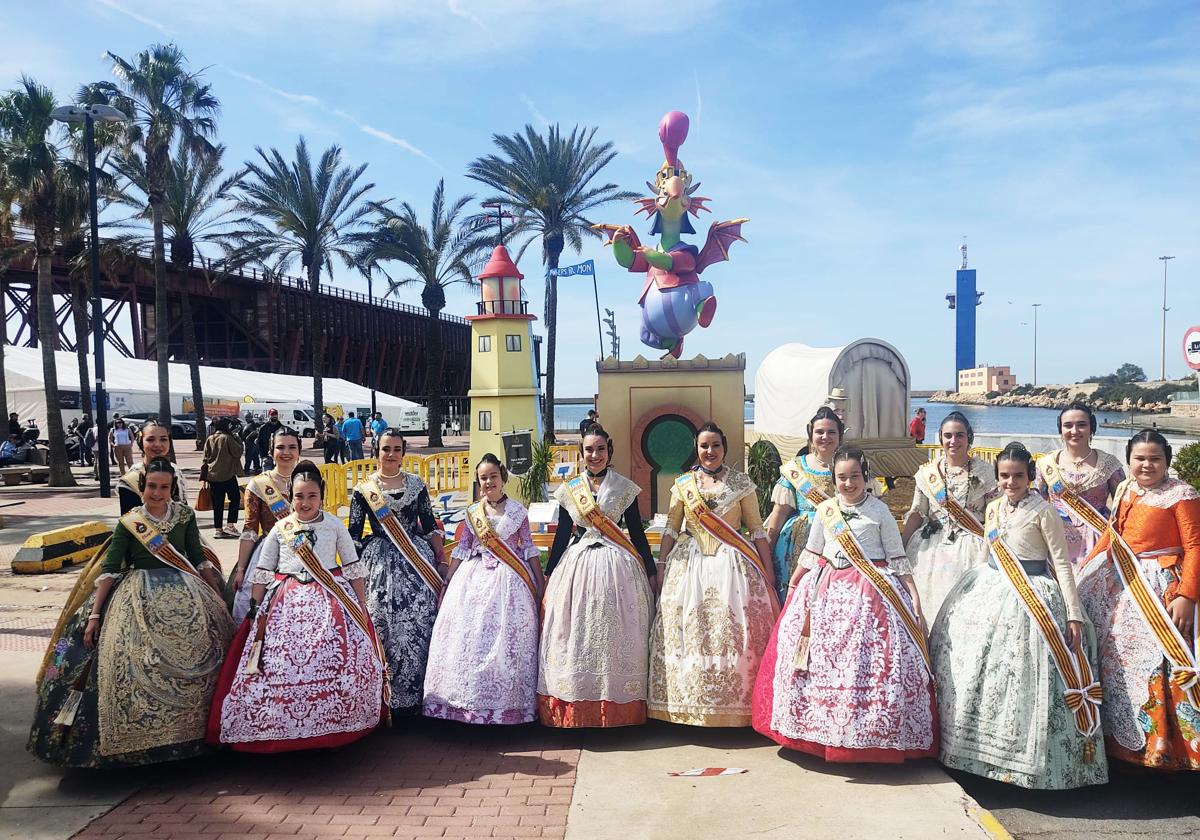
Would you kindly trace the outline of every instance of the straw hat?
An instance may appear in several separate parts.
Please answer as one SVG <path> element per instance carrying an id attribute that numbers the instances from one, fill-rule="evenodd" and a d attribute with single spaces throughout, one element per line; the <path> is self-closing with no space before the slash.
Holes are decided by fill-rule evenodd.
<path id="1" fill-rule="evenodd" d="M 828 402 L 833 404 L 849 402 L 845 389 L 840 387 L 832 388 L 827 398 Z"/>

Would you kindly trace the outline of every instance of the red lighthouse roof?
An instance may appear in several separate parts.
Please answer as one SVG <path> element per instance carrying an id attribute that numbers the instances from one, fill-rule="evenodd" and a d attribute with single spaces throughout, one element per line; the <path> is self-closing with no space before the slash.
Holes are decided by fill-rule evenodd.
<path id="1" fill-rule="evenodd" d="M 491 256 L 480 275 L 478 279 L 495 278 L 511 278 L 524 279 L 522 275 L 511 258 L 505 246 L 499 245 L 494 248 Z"/>

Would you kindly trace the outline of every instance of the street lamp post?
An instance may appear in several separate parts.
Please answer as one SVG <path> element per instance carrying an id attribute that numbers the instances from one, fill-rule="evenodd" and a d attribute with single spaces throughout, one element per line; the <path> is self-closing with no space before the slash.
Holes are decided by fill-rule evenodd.
<path id="1" fill-rule="evenodd" d="M 95 135 L 95 122 L 128 122 L 128 117 L 118 109 L 105 105 L 69 105 L 55 108 L 51 114 L 53 119 L 67 123 L 83 123 L 88 172 L 90 231 L 90 270 L 92 290 L 92 324 L 96 398 L 95 422 L 98 448 L 97 455 L 98 478 L 101 498 L 111 498 L 111 479 L 108 446 L 107 411 L 107 398 L 105 378 L 103 316 L 100 286 L 100 273 Z M 81 401 L 88 395 L 81 395 Z"/>
<path id="2" fill-rule="evenodd" d="M 1034 311 L 1033 326 L 1034 337 L 1033 344 L 1033 385 L 1037 386 L 1037 359 L 1038 337 L 1038 308 L 1043 304 L 1035 303 L 1032 306 Z"/>
<path id="3" fill-rule="evenodd" d="M 1160 380 L 1166 381 L 1165 370 L 1166 325 L 1167 314 L 1168 310 L 1167 303 L 1167 266 L 1169 261 L 1175 258 L 1174 256 L 1161 256 L 1158 258 L 1163 264 L 1163 291 L 1162 324 L 1161 365 L 1160 376 Z"/>

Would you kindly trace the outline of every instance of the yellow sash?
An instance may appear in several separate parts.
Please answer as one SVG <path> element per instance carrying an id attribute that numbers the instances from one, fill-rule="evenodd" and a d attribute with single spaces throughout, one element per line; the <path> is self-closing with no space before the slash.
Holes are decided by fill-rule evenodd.
<path id="1" fill-rule="evenodd" d="M 642 560 L 636 548 L 620 526 L 607 516 L 596 502 L 587 480 L 584 476 L 576 476 L 568 481 L 565 486 L 580 515 L 590 527 L 595 528 L 607 539 L 630 556 L 640 564 Z"/>
<path id="2" fill-rule="evenodd" d="M 920 627 L 915 616 L 904 601 L 896 587 L 867 557 L 840 509 L 837 499 L 832 498 L 818 506 L 817 512 L 822 524 L 834 537 L 852 564 L 893 609 L 919 650 L 932 681 L 933 668 L 925 636 Z"/>
<path id="3" fill-rule="evenodd" d="M 274 482 L 268 474 L 264 473 L 253 478 L 247 483 L 246 488 L 266 504 L 277 522 L 292 513 L 292 509 L 290 503 L 279 491 Z"/>
<path id="4" fill-rule="evenodd" d="M 524 582 L 534 601 L 535 606 L 539 604 L 538 589 L 536 581 L 523 560 L 511 548 L 493 529 L 484 511 L 483 502 L 478 502 L 468 507 L 466 514 L 466 518 L 470 528 L 482 546 L 507 565 Z"/>
<path id="5" fill-rule="evenodd" d="M 443 584 L 441 576 L 436 567 L 431 563 L 418 551 L 411 538 L 388 505 L 387 496 L 374 478 L 368 478 L 355 487 L 363 496 L 383 531 L 400 553 L 412 566 L 435 595 L 440 594 Z"/>
<path id="6" fill-rule="evenodd" d="M 793 489 L 809 501 L 814 508 L 829 497 L 815 485 L 809 477 L 809 474 L 798 460 L 794 459 L 781 466 L 780 473 Z"/>
<path id="7" fill-rule="evenodd" d="M 1039 459 L 1039 465 L 1043 472 L 1050 493 L 1059 499 L 1078 516 L 1080 520 L 1094 532 L 1098 537 L 1104 534 L 1108 526 L 1107 520 L 1096 508 L 1072 489 L 1055 460 L 1055 456 L 1051 454 Z"/>
<path id="8" fill-rule="evenodd" d="M 1064 700 L 1068 708 L 1074 713 L 1077 731 L 1089 738 L 1098 732 L 1101 722 L 1099 708 L 1102 701 L 1102 692 L 1100 684 L 1093 675 L 1090 664 L 1082 651 L 1070 649 L 1049 609 L 1034 589 L 1022 564 L 1000 534 L 998 525 L 1001 500 L 996 500 L 988 507 L 986 515 L 987 538 L 1000 569 L 1020 599 L 1024 608 L 1037 625 L 1050 650 L 1058 672 L 1065 687 Z"/>
<path id="9" fill-rule="evenodd" d="M 1114 523 L 1122 501 L 1134 479 L 1128 478 L 1119 486 L 1114 497 L 1113 520 L 1106 524 L 1109 540 L 1108 557 L 1112 560 L 1124 587 L 1171 667 L 1171 680 L 1187 697 L 1193 707 L 1200 709 L 1200 669 L 1198 665 L 1200 646 L 1200 609 L 1193 605 L 1193 631 L 1190 645 L 1184 638 L 1168 614 L 1162 600 L 1154 593 L 1142 570 L 1135 553 L 1116 529 Z"/>
<path id="10" fill-rule="evenodd" d="M 984 538 L 984 528 L 977 518 L 967 509 L 962 506 L 949 492 L 945 477 L 942 471 L 942 461 L 940 457 L 936 463 L 923 465 L 919 472 L 923 474 L 929 487 L 933 492 L 933 497 L 936 504 L 943 508 L 951 519 L 964 530 L 980 538 Z M 968 461 L 968 471 L 971 463 Z"/>
<path id="11" fill-rule="evenodd" d="M 768 573 L 753 545 L 739 532 L 708 506 L 702 495 L 695 472 L 689 471 L 677 477 L 675 484 L 677 491 L 685 507 L 705 530 L 718 541 L 736 551 L 758 572 L 765 584 L 769 579 Z M 777 615 L 779 607 L 774 587 L 768 586 L 773 607 Z"/>
<path id="12" fill-rule="evenodd" d="M 142 508 L 138 507 L 121 517 L 120 521 L 151 554 L 165 564 L 183 573 L 199 577 L 199 572 L 189 559 L 174 546 L 151 520 L 147 517 Z"/>
<path id="13" fill-rule="evenodd" d="M 293 512 L 277 524 L 281 540 L 289 544 L 308 572 L 341 606 L 345 615 L 355 623 L 370 642 L 375 657 L 383 672 L 383 702 L 386 707 L 390 698 L 390 683 L 387 662 L 381 643 L 374 632 L 368 615 L 359 603 L 337 584 L 331 572 L 326 569 L 313 551 L 309 539 L 301 528 L 302 524 Z"/>

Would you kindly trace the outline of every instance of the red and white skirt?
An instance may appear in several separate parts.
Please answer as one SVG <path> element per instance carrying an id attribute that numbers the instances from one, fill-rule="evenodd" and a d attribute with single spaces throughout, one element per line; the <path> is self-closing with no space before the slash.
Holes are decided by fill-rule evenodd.
<path id="1" fill-rule="evenodd" d="M 265 753 L 340 746 L 361 738 L 380 724 L 383 671 L 373 652 L 372 641 L 344 612 L 340 603 L 317 582 L 302 582 L 293 577 L 276 574 L 277 590 L 269 602 L 258 673 L 245 673 L 261 615 L 244 620 L 230 648 L 211 705 L 207 740 L 241 751 Z M 349 584 L 335 571 L 335 581 L 353 598 Z"/>
<path id="2" fill-rule="evenodd" d="M 923 657 L 898 616 L 865 578 L 851 566 L 840 570 L 823 560 L 819 569 L 806 573 L 778 620 L 759 669 L 753 701 L 753 728 L 785 747 L 816 755 L 828 761 L 895 763 L 909 759 L 936 756 L 938 727 L 932 681 Z M 797 657 L 803 629 L 811 615 L 808 662 L 804 669 Z M 906 603 L 909 595 L 900 589 Z"/>

